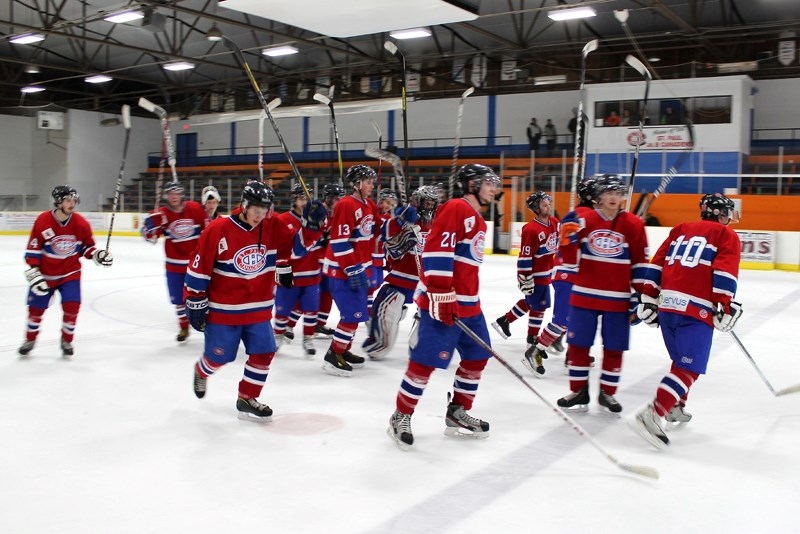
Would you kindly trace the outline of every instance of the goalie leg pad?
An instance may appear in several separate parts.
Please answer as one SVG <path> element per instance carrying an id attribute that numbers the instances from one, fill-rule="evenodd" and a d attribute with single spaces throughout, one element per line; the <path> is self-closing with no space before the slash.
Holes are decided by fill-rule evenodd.
<path id="1" fill-rule="evenodd" d="M 397 337 L 399 323 L 404 315 L 405 296 L 396 288 L 385 283 L 377 293 L 373 302 L 370 329 L 370 338 L 364 347 L 371 359 L 383 359 L 391 349 Z"/>

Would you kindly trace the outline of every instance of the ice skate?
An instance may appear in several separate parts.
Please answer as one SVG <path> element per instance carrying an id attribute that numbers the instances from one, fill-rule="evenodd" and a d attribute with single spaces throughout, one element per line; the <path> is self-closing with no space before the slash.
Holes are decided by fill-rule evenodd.
<path id="1" fill-rule="evenodd" d="M 536 337 L 532 338 L 529 338 L 529 343 L 522 360 L 523 365 L 538 378 L 542 378 L 545 373 L 545 369 L 543 365 L 543 359 L 547 358 L 546 352 L 536 347 Z"/>
<path id="2" fill-rule="evenodd" d="M 246 399 L 239 397 L 236 403 L 236 407 L 238 411 L 238 418 L 242 420 L 265 422 L 269 422 L 274 411 L 268 406 L 259 402 L 255 399 Z"/>
<path id="3" fill-rule="evenodd" d="M 287 326 L 284 333 L 284 336 L 286 343 L 291 343 L 291 342 L 294 338 L 294 334 L 293 329 L 291 326 Z"/>
<path id="4" fill-rule="evenodd" d="M 559 337 L 555 339 L 551 345 L 546 350 L 551 354 L 559 354 L 564 352 L 565 348 L 563 344 L 564 334 L 562 333 Z"/>
<path id="5" fill-rule="evenodd" d="M 303 336 L 302 346 L 304 351 L 307 358 L 312 358 L 316 354 L 316 350 L 313 343 L 313 336 Z"/>
<path id="6" fill-rule="evenodd" d="M 671 430 L 675 430 L 683 428 L 692 418 L 692 414 L 685 411 L 685 407 L 681 403 L 677 403 L 665 416 L 665 422 L 664 429 L 668 431 Z"/>
<path id="7" fill-rule="evenodd" d="M 195 368 L 194 374 L 193 385 L 194 393 L 197 398 L 201 399 L 205 396 L 206 392 L 207 382 L 207 378 L 199 374 Z"/>
<path id="8" fill-rule="evenodd" d="M 630 426 L 634 430 L 653 446 L 661 450 L 665 449 L 669 444 L 669 439 L 662 428 L 658 417 L 652 404 L 650 404 L 637 413 L 634 418 L 629 421 Z"/>
<path id="9" fill-rule="evenodd" d="M 67 360 L 71 359 L 74 354 L 74 348 L 71 343 L 67 341 L 62 339 L 60 343 L 60 347 L 62 352 L 62 358 Z"/>
<path id="10" fill-rule="evenodd" d="M 327 373 L 335 376 L 350 377 L 352 374 L 352 368 L 350 364 L 346 362 L 341 354 L 335 353 L 330 347 L 324 356 L 324 360 L 322 366 L 323 371 Z"/>
<path id="11" fill-rule="evenodd" d="M 328 326 L 318 324 L 315 329 L 315 336 L 318 338 L 330 338 L 333 336 L 334 332 L 332 329 L 327 327 Z"/>
<path id="12" fill-rule="evenodd" d="M 406 451 L 413 445 L 413 435 L 411 429 L 411 414 L 404 414 L 396 410 L 390 418 L 389 425 L 387 429 L 387 434 L 396 444 L 400 449 Z"/>
<path id="13" fill-rule="evenodd" d="M 36 341 L 31 341 L 25 340 L 18 350 L 19 358 L 28 358 L 30 353 L 34 347 Z"/>
<path id="14" fill-rule="evenodd" d="M 365 364 L 365 358 L 353 354 L 347 349 L 342 355 L 343 359 L 354 369 L 364 368 Z"/>
<path id="15" fill-rule="evenodd" d="M 284 344 L 285 340 L 284 334 L 274 334 L 275 343 L 276 347 L 276 351 Z"/>
<path id="16" fill-rule="evenodd" d="M 187 328 L 180 328 L 178 335 L 176 337 L 176 341 L 180 343 L 182 343 L 186 341 L 189 336 L 189 329 Z"/>
<path id="17" fill-rule="evenodd" d="M 444 434 L 447 436 L 464 437 L 483 439 L 488 438 L 490 426 L 488 422 L 483 421 L 468 414 L 465 410 L 463 406 L 450 402 L 447 408 L 446 417 L 446 426 Z M 448 402 L 450 397 L 448 394 Z"/>
<path id="18" fill-rule="evenodd" d="M 580 390 L 571 393 L 557 400 L 557 405 L 562 408 L 565 412 L 576 413 L 583 413 L 588 411 L 588 405 L 590 401 L 588 386 L 584 386 Z"/>
<path id="19" fill-rule="evenodd" d="M 505 316 L 501 316 L 495 321 L 490 324 L 498 333 L 502 338 L 507 339 L 511 336 L 510 329 L 510 325 L 508 320 Z"/>
<path id="20" fill-rule="evenodd" d="M 609 412 L 613 414 L 617 414 L 622 411 L 622 407 L 616 400 L 614 396 L 601 391 L 598 397 L 598 402 L 600 406 L 606 408 Z"/>

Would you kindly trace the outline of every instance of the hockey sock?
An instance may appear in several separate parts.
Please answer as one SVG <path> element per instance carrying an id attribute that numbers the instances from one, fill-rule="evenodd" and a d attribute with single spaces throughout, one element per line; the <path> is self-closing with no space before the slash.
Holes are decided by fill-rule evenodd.
<path id="1" fill-rule="evenodd" d="M 609 395 L 613 395 L 616 393 L 620 379 L 623 351 L 610 350 L 603 348 L 602 369 L 600 377 L 600 386 L 602 391 Z"/>
<path id="2" fill-rule="evenodd" d="M 654 405 L 657 414 L 662 417 L 671 410 L 674 405 L 682 400 L 685 402 L 689 390 L 695 381 L 699 378 L 699 374 L 680 367 L 673 362 L 670 371 L 661 381 L 657 390 Z"/>
<path id="3" fill-rule="evenodd" d="M 62 305 L 63 312 L 62 335 L 62 339 L 70 344 L 74 337 L 75 327 L 80 306 L 80 302 L 63 302 Z"/>
<path id="4" fill-rule="evenodd" d="M 288 317 L 284 316 L 275 315 L 274 325 L 273 327 L 273 331 L 275 335 L 282 335 L 285 333 L 288 320 Z"/>
<path id="5" fill-rule="evenodd" d="M 317 312 L 305 312 L 303 322 L 303 334 L 307 337 L 314 336 L 317 322 Z"/>
<path id="6" fill-rule="evenodd" d="M 195 371 L 204 378 L 207 378 L 216 372 L 224 364 L 220 363 L 216 363 L 209 360 L 204 353 L 198 361 L 195 366 Z"/>
<path id="7" fill-rule="evenodd" d="M 528 312 L 528 307 L 525 299 L 521 299 L 505 314 L 505 318 L 511 323 L 515 321 L 524 315 Z"/>
<path id="8" fill-rule="evenodd" d="M 335 330 L 331 347 L 334 352 L 341 354 L 345 352 L 351 344 L 359 323 L 347 323 L 340 321 Z"/>
<path id="9" fill-rule="evenodd" d="M 287 322 L 286 326 L 293 328 L 300 320 L 303 314 L 299 310 L 293 309 L 290 313 Z"/>
<path id="10" fill-rule="evenodd" d="M 537 346 L 541 349 L 545 349 L 551 346 L 555 340 L 559 338 L 564 332 L 564 328 L 551 322 L 542 330 L 537 340 Z"/>
<path id="11" fill-rule="evenodd" d="M 253 354 L 249 356 L 244 368 L 243 377 L 239 384 L 239 397 L 246 399 L 257 398 L 260 394 L 267 379 L 271 363 L 275 353 L 263 353 L 261 354 Z"/>
<path id="12" fill-rule="evenodd" d="M 407 369 L 400 386 L 396 399 L 396 408 L 399 412 L 412 415 L 418 402 L 422 396 L 427 385 L 434 368 L 410 360 Z"/>
<path id="13" fill-rule="evenodd" d="M 482 372 L 486 365 L 488 360 L 462 360 L 455 374 L 453 387 L 455 388 L 452 403 L 463 406 L 465 410 L 471 409 L 476 395 Z"/>
<path id="14" fill-rule="evenodd" d="M 543 321 L 544 315 L 544 311 L 534 311 L 532 310 L 528 312 L 528 336 L 538 337 Z"/>
<path id="15" fill-rule="evenodd" d="M 333 304 L 332 295 L 329 291 L 322 291 L 320 294 L 320 300 L 318 314 L 318 325 L 325 326 L 327 322 Z"/>
<path id="16" fill-rule="evenodd" d="M 175 305 L 175 309 L 177 318 L 178 318 L 179 328 L 184 329 L 189 329 L 189 322 L 186 315 L 185 304 L 181 304 L 179 305 Z"/>
<path id="17" fill-rule="evenodd" d="M 29 311 L 26 332 L 26 341 L 34 341 L 38 335 L 43 315 L 46 309 L 29 307 Z"/>
<path id="18" fill-rule="evenodd" d="M 591 364 L 590 361 L 590 347 L 580 347 L 573 345 L 569 345 L 567 355 L 570 384 L 570 390 L 574 392 L 578 391 L 588 384 L 589 373 Z"/>

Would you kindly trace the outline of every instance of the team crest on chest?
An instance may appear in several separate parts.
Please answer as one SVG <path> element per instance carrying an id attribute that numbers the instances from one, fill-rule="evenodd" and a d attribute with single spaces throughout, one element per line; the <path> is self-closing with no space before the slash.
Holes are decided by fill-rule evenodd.
<path id="1" fill-rule="evenodd" d="M 233 264 L 236 270 L 243 274 L 252 274 L 260 272 L 266 266 L 266 246 L 262 245 L 259 247 L 255 245 L 249 245 L 236 252 L 233 258 Z"/>
<path id="2" fill-rule="evenodd" d="M 373 232 L 374 224 L 374 219 L 372 214 L 370 214 L 365 217 L 359 222 L 359 226 L 362 236 L 371 236 Z M 360 211 L 360 208 L 357 212 L 356 217 L 358 219 Z"/>
<path id="3" fill-rule="evenodd" d="M 68 256 L 74 253 L 77 246 L 77 242 L 75 236 L 69 235 L 63 235 L 56 237 L 50 241 L 50 246 L 55 254 L 61 256 Z"/>
<path id="4" fill-rule="evenodd" d="M 620 233 L 604 229 L 591 232 L 588 236 L 588 248 L 596 255 L 602 257 L 615 257 L 621 255 L 624 249 L 624 236 Z"/>
<path id="5" fill-rule="evenodd" d="M 470 243 L 470 247 L 473 258 L 482 263 L 484 257 L 485 239 L 485 233 L 481 231 L 476 234 L 472 239 Z"/>
<path id="6" fill-rule="evenodd" d="M 190 237 L 194 232 L 195 225 L 193 220 L 189 219 L 180 219 L 172 222 L 168 227 L 169 234 L 174 239 L 180 239 Z"/>
<path id="7" fill-rule="evenodd" d="M 559 240 L 558 233 L 554 232 L 547 236 L 546 243 L 546 247 L 548 251 L 554 251 L 558 248 L 558 244 Z"/>

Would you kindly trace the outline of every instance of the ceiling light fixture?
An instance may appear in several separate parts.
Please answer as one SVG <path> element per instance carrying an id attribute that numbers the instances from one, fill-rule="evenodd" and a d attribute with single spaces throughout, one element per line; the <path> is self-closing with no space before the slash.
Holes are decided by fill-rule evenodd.
<path id="1" fill-rule="evenodd" d="M 550 75 L 548 76 L 544 76 L 534 77 L 534 85 L 547 85 L 562 84 L 567 82 L 567 75 Z"/>
<path id="2" fill-rule="evenodd" d="M 45 88 L 40 86 L 25 86 L 19 90 L 23 93 L 35 93 L 43 91 L 45 91 Z"/>
<path id="3" fill-rule="evenodd" d="M 38 66 L 34 65 L 28 65 L 24 67 L 24 72 L 28 74 L 39 74 L 40 70 Z"/>
<path id="4" fill-rule="evenodd" d="M 30 44 L 38 42 L 44 40 L 45 36 L 41 34 L 35 33 L 28 33 L 30 34 L 25 34 L 9 39 L 9 42 L 15 44 Z"/>
<path id="5" fill-rule="evenodd" d="M 104 83 L 112 80 L 113 78 L 109 76 L 101 74 L 86 77 L 84 81 L 88 83 L 97 84 Z"/>
<path id="6" fill-rule="evenodd" d="M 414 29 L 409 29 L 391 32 L 390 37 L 400 40 L 419 38 L 431 36 L 431 32 L 424 28 L 412 28 Z"/>
<path id="7" fill-rule="evenodd" d="M 190 62 L 182 61 L 174 61 L 176 62 L 165 63 L 163 66 L 164 69 L 172 71 L 180 71 L 187 70 L 195 68 L 195 64 Z"/>
<path id="8" fill-rule="evenodd" d="M 646 59 L 651 63 L 660 62 L 662 58 L 658 57 L 651 57 Z"/>
<path id="9" fill-rule="evenodd" d="M 222 33 L 217 26 L 215 22 L 206 34 L 206 40 L 213 42 L 217 42 L 222 41 L 224 37 Z"/>
<path id="10" fill-rule="evenodd" d="M 281 46 L 268 48 L 262 50 L 262 54 L 268 56 L 272 57 L 276 57 L 290 55 L 298 53 L 299 51 L 296 47 L 289 45 L 285 45 Z"/>
<path id="11" fill-rule="evenodd" d="M 125 23 L 144 18 L 146 16 L 141 11 L 133 10 L 129 10 L 105 17 L 104 20 L 108 22 L 115 23 Z"/>
<path id="12" fill-rule="evenodd" d="M 560 21 L 584 18 L 592 17 L 596 16 L 596 12 L 593 8 L 585 6 L 580 7 L 563 9 L 558 9 L 549 11 L 547 16 L 554 21 Z"/>

